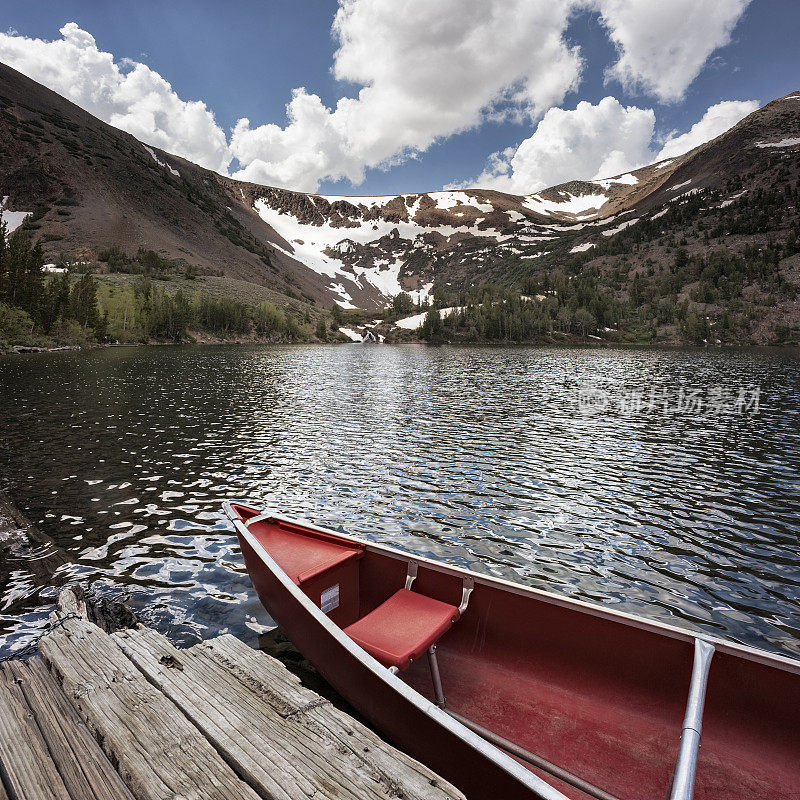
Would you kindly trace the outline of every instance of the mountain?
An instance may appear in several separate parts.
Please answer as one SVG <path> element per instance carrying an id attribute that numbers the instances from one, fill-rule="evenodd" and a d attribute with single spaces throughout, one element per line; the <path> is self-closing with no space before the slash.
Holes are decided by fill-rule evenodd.
<path id="1" fill-rule="evenodd" d="M 101 251 L 116 247 L 132 253 L 140 246 L 199 267 L 278 289 L 293 289 L 319 302 L 380 308 L 402 289 L 423 292 L 434 280 L 437 264 L 475 243 L 529 250 L 543 236 L 554 236 L 542 224 L 606 216 L 619 210 L 668 178 L 677 162 L 664 164 L 599 184 L 571 183 L 524 198 L 492 191 L 436 192 L 390 197 L 325 197 L 234 181 L 140 142 L 128 134 L 103 123 L 60 96 L 6 66 L 0 65 L 0 189 L 13 213 L 37 208 L 36 221 L 47 255 L 54 260 L 61 253 L 78 260 L 93 261 Z"/>
<path id="2" fill-rule="evenodd" d="M 90 263 L 112 248 L 132 255 L 142 246 L 172 263 L 190 265 L 203 274 L 219 274 L 327 308 L 335 302 L 344 307 L 383 308 L 402 290 L 419 301 L 433 294 L 456 301 L 459 293 L 478 283 L 511 285 L 550 270 L 587 271 L 605 278 L 616 270 L 618 296 L 638 274 L 643 281 L 670 270 L 678 248 L 692 258 L 716 246 L 738 255 L 789 237 L 798 221 L 790 195 L 781 216 L 748 230 L 739 227 L 709 240 L 709 231 L 719 228 L 710 217 L 757 213 L 747 205 L 763 194 L 788 186 L 796 193 L 800 171 L 800 93 L 790 94 L 765 106 L 713 141 L 682 156 L 599 181 L 572 181 L 526 196 L 479 189 L 428 192 L 382 197 L 354 197 L 314 195 L 232 180 L 147 145 L 91 116 L 70 102 L 6 66 L 0 65 L 0 195 L 5 196 L 5 216 L 37 234 L 49 261 L 62 255 Z M 800 271 L 795 254 L 782 251 L 787 279 Z M 772 317 L 796 314 L 796 309 L 779 296 Z M 679 303 L 697 289 L 697 279 L 672 291 Z"/>

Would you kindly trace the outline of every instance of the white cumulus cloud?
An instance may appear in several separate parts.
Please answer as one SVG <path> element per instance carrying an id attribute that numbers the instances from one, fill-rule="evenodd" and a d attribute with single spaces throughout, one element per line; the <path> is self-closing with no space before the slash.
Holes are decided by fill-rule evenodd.
<path id="1" fill-rule="evenodd" d="M 430 147 L 437 140 L 479 125 L 489 114 L 516 113 L 535 117 L 562 100 L 569 89 L 577 87 L 581 66 L 580 55 L 563 40 L 571 8 L 570 0 L 505 0 L 496 4 L 478 0 L 405 0 L 396 4 L 378 0 L 341 0 L 333 28 L 339 43 L 332 68 L 336 78 L 361 86 L 356 96 L 341 98 L 333 109 L 326 108 L 317 96 L 298 88 L 287 108 L 288 124 L 284 127 L 272 124 L 252 127 L 248 119 L 241 119 L 234 129 L 230 150 L 245 166 L 235 177 L 314 190 L 321 179 L 346 178 L 355 185 L 363 181 L 365 168 L 390 165 Z"/>
<path id="2" fill-rule="evenodd" d="M 635 168 L 680 155 L 720 135 L 759 107 L 756 101 L 725 101 L 710 107 L 699 121 L 687 132 L 681 135 L 673 134 L 660 145 L 654 142 L 655 115 L 652 110 L 623 105 L 614 97 L 606 97 L 595 105 L 583 101 L 574 110 L 550 109 L 539 123 L 533 134 L 516 147 L 511 147 L 491 155 L 484 171 L 476 180 L 453 185 L 445 188 L 462 188 L 469 186 L 492 188 L 517 194 L 527 194 L 574 179 L 591 180 L 615 176 Z"/>
<path id="3" fill-rule="evenodd" d="M 518 146 L 492 156 L 486 169 L 476 182 L 478 186 L 494 188 L 518 194 L 526 194 L 572 179 L 588 180 L 617 174 L 646 163 L 651 159 L 650 144 L 655 128 L 655 116 L 653 110 L 621 105 L 614 97 L 605 97 L 597 105 L 581 101 L 574 110 L 550 109 L 539 123 L 533 134 Z"/>
<path id="4" fill-rule="evenodd" d="M 699 73 L 713 51 L 729 42 L 731 32 L 751 0 L 594 0 L 592 5 L 599 10 L 604 25 L 618 52 L 618 61 L 607 71 L 607 77 L 618 79 L 625 88 L 640 88 L 664 101 L 678 101 Z"/>
<path id="5" fill-rule="evenodd" d="M 695 123 L 689 131 L 681 135 L 674 135 L 667 139 L 655 160 L 661 160 L 681 155 L 698 146 L 715 138 L 732 127 L 742 119 L 759 108 L 759 104 L 755 101 L 724 101 L 710 107 L 699 122 Z"/>
<path id="6" fill-rule="evenodd" d="M 51 41 L 0 32 L 0 60 L 58 92 L 96 116 L 155 146 L 227 175 L 234 157 L 238 165 L 233 177 L 314 192 L 322 180 L 345 180 L 357 186 L 370 168 L 388 168 L 427 150 L 437 141 L 505 116 L 540 123 L 532 135 L 517 147 L 495 154 L 480 179 L 486 185 L 527 192 L 571 178 L 613 174 L 651 160 L 650 144 L 654 127 L 654 112 L 606 98 L 595 105 L 581 101 L 573 112 L 558 108 L 568 93 L 578 88 L 583 64 L 580 53 L 565 37 L 571 14 L 586 7 L 597 10 L 619 54 L 609 74 L 668 101 L 680 97 L 714 49 L 725 43 L 749 0 L 541 0 L 396 0 L 340 0 L 332 31 L 337 44 L 331 71 L 350 91 L 331 108 L 304 88 L 294 89 L 282 124 L 253 124 L 244 116 L 227 136 L 203 102 L 183 100 L 163 77 L 144 64 L 116 57 L 100 49 L 92 35 L 71 21 L 61 28 L 61 38 Z M 668 154 L 714 134 L 748 104 L 718 104 L 690 131 L 663 144 Z"/>
<path id="7" fill-rule="evenodd" d="M 182 156 L 210 169 L 225 172 L 231 159 L 225 135 L 204 103 L 182 100 L 163 77 L 143 64 L 129 61 L 115 62 L 113 55 L 99 49 L 92 35 L 70 21 L 59 30 L 63 38 L 52 41 L 30 38 L 13 33 L 0 33 L 0 61 L 52 89 L 101 119 L 130 133 L 148 144 Z"/>

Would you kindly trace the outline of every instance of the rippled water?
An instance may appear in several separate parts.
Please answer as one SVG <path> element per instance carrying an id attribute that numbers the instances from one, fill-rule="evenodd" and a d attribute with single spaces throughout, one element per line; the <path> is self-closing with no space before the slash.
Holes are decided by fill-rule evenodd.
<path id="1" fill-rule="evenodd" d="M 27 553 L 6 553 L 0 564 L 0 654 L 22 645 L 47 616 L 56 587 L 76 578 L 92 581 L 106 595 L 126 591 L 133 607 L 182 644 L 227 630 L 250 640 L 269 620 L 253 596 L 230 525 L 221 517 L 221 500 L 239 496 L 346 531 L 537 587 L 719 634 L 774 651 L 800 655 L 800 357 L 782 352 L 385 347 L 349 346 L 126 348 L 0 359 L 0 478 L 22 508 L 55 540 L 61 565 L 53 578 Z M 696 388 L 704 399 L 734 398 L 741 387 L 760 387 L 759 407 L 721 414 L 684 407 Z M 588 386 L 609 392 L 608 408 L 589 413 L 578 404 Z M 645 398 L 641 408 L 621 408 L 617 401 L 639 390 Z"/>

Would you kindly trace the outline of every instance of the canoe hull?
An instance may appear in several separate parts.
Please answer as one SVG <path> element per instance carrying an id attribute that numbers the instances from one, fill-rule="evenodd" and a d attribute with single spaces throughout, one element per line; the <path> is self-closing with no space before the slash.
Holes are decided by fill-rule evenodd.
<path id="1" fill-rule="evenodd" d="M 382 676 L 366 665 L 365 660 L 352 653 L 330 632 L 321 627 L 271 570 L 265 568 L 262 558 L 254 550 L 251 544 L 240 535 L 239 539 L 246 565 L 258 597 L 269 614 L 298 649 L 333 687 L 376 728 L 398 747 L 462 789 L 471 798 L 496 797 L 511 800 L 530 800 L 532 792 L 512 775 L 493 764 L 460 736 L 444 728 L 434 716 L 438 710 L 430 704 L 420 707 L 411 703 Z"/>
<path id="2" fill-rule="evenodd" d="M 449 708 L 499 735 L 566 768 L 626 800 L 666 796 L 678 751 L 693 656 L 694 636 L 688 631 L 474 574 L 476 586 L 466 614 L 439 644 L 439 660 Z M 355 645 L 318 609 L 319 597 L 302 593 L 240 521 L 235 521 L 248 572 L 261 601 L 275 621 L 322 675 L 387 738 L 474 798 L 530 798 L 540 796 L 582 798 L 586 795 L 542 772 L 524 767 L 452 720 L 433 705 L 430 676 L 423 660 L 396 678 Z M 726 642 L 716 641 L 695 796 L 698 800 L 800 798 L 800 662 Z M 367 613 L 404 581 L 409 554 L 362 541 L 367 552 L 359 567 L 359 614 Z M 415 590 L 445 602 L 456 603 L 466 571 L 415 557 L 421 568 Z"/>

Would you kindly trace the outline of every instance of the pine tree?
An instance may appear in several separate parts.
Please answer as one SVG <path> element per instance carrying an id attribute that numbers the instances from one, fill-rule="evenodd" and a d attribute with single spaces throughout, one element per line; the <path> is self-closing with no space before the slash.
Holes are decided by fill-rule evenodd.
<path id="1" fill-rule="evenodd" d="M 429 341 L 435 341 L 441 338 L 444 330 L 443 323 L 438 309 L 433 308 L 428 311 L 421 327 L 421 337 Z"/>
<path id="2" fill-rule="evenodd" d="M 49 333 L 52 328 L 60 319 L 64 319 L 69 315 L 70 305 L 70 281 L 67 273 L 62 273 L 53 277 L 46 286 L 40 316 L 40 322 L 45 333 Z"/>
<path id="3" fill-rule="evenodd" d="M 90 273 L 85 273 L 72 288 L 70 295 L 70 315 L 85 331 L 87 327 L 94 329 L 99 328 L 100 318 L 97 302 L 97 292 L 95 280 Z"/>

